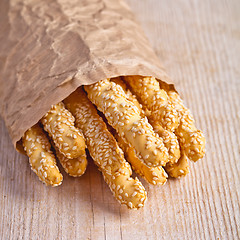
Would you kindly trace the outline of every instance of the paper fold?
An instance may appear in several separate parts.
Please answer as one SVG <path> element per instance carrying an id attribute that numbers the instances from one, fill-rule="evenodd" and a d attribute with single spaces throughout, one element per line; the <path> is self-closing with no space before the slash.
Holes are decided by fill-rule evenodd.
<path id="1" fill-rule="evenodd" d="M 50 109 L 51 105 L 60 102 L 81 85 L 87 85 L 98 81 L 107 78 L 125 75 L 134 75 L 153 76 L 168 83 L 173 84 L 160 64 L 141 28 L 136 21 L 132 13 L 124 1 L 118 0 L 54 0 L 50 1 L 44 0 L 40 1 L 32 0 L 1 0 L 0 5 L 0 111 L 7 127 L 13 143 L 16 147 L 16 142 L 20 140 L 25 131 L 37 122 Z"/>

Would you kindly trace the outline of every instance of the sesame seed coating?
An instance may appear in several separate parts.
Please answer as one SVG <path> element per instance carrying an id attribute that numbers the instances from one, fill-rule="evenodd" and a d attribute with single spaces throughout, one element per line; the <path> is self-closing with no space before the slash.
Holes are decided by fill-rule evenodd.
<path id="1" fill-rule="evenodd" d="M 149 123 L 146 117 L 142 117 L 139 110 L 132 101 L 128 100 L 126 95 L 123 89 L 120 85 L 110 81 L 109 79 L 106 79 L 94 84 L 84 87 L 88 94 L 89 99 L 94 103 L 101 112 L 103 112 L 108 122 L 129 145 L 134 148 L 140 160 L 150 167 L 162 166 L 166 164 L 168 160 L 168 153 L 165 147 L 161 138 L 155 134 L 152 127 Z M 157 156 L 153 153 L 157 151 Z"/>
<path id="2" fill-rule="evenodd" d="M 54 152 L 63 167 L 68 174 L 75 177 L 80 176 L 86 171 L 87 163 L 85 148 L 87 147 L 91 156 L 98 167 L 116 199 L 131 209 L 138 209 L 144 206 L 147 199 L 147 194 L 142 184 L 138 179 L 132 177 L 132 169 L 149 183 L 155 185 L 162 185 L 166 183 L 168 176 L 178 178 L 186 175 L 189 171 L 188 159 L 196 161 L 205 155 L 205 139 L 202 132 L 195 127 L 194 120 L 189 110 L 184 105 L 180 97 L 171 86 L 152 77 L 132 76 L 127 76 L 103 80 L 91 85 L 79 88 L 62 102 L 51 107 L 41 120 L 42 125 L 37 124 L 28 130 L 22 138 L 24 149 L 29 157 L 31 168 L 46 185 L 56 186 L 62 183 L 62 176 L 57 166 L 55 157 L 51 150 L 51 144 L 55 148 Z M 41 125 L 53 140 L 50 142 Z"/>
<path id="3" fill-rule="evenodd" d="M 170 176 L 174 178 L 178 178 L 187 175 L 189 172 L 189 166 L 187 158 L 185 154 L 182 154 L 177 163 L 167 163 L 167 166 L 166 164 L 165 169 L 169 175 Z"/>
<path id="4" fill-rule="evenodd" d="M 137 97 L 139 101 L 142 105 L 144 110 L 150 111 L 152 119 L 157 122 L 160 123 L 163 128 L 167 130 L 174 131 L 177 127 L 179 122 L 178 115 L 174 107 L 170 104 L 168 96 L 165 90 L 161 89 L 157 80 L 153 77 L 145 77 L 135 75 L 137 76 L 124 76 L 124 80 L 129 86 L 131 90 Z"/>
<path id="5" fill-rule="evenodd" d="M 128 208 L 133 209 L 138 209 L 144 206 L 145 203 L 147 199 L 147 195 L 145 190 L 143 186 L 136 176 L 136 178 L 135 179 L 126 175 L 120 175 L 116 177 L 113 182 L 112 176 L 105 172 L 103 172 L 103 175 L 104 179 L 109 186 L 115 197 L 121 204 L 125 204 Z"/>
<path id="6" fill-rule="evenodd" d="M 37 124 L 36 124 L 25 132 L 24 136 L 22 138 L 23 146 L 26 153 L 28 155 L 31 168 L 37 175 L 41 181 L 47 185 L 56 186 L 60 185 L 62 182 L 62 175 L 59 170 L 56 164 L 56 160 L 54 155 L 51 150 L 51 145 L 46 135 L 41 127 Z"/>
<path id="7" fill-rule="evenodd" d="M 124 90 L 126 94 L 128 99 L 132 101 L 142 114 L 142 116 L 146 115 L 147 116 L 150 123 L 153 127 L 155 133 L 157 133 L 162 139 L 164 144 L 168 151 L 169 157 L 169 162 L 173 163 L 177 162 L 180 156 L 180 150 L 178 140 L 176 135 L 170 131 L 166 130 L 161 126 L 159 121 L 157 121 L 152 117 L 151 112 L 147 110 L 143 111 L 142 107 L 139 103 L 136 97 L 127 87 L 126 83 L 119 78 L 115 78 L 111 80 L 120 85 L 121 85 Z M 155 150 L 154 152 L 155 156 L 157 154 Z"/>
<path id="8" fill-rule="evenodd" d="M 160 185 L 164 185 L 167 180 L 167 175 L 163 168 L 161 166 L 155 167 L 150 167 L 144 164 L 137 156 L 134 149 L 124 142 L 122 138 L 116 133 L 114 135 L 118 142 L 120 147 L 122 148 L 125 154 L 125 156 L 127 160 L 131 164 L 132 168 L 136 173 L 142 177 L 149 183 L 155 185 L 159 184 Z"/>
<path id="9" fill-rule="evenodd" d="M 66 158 L 58 149 L 54 144 L 52 141 L 52 146 L 54 147 L 56 156 L 61 164 L 63 168 L 70 176 L 74 177 L 78 177 L 82 176 L 85 172 L 87 167 L 87 159 L 85 149 L 83 149 L 82 153 L 79 157 L 71 159 Z"/>
<path id="10" fill-rule="evenodd" d="M 89 152 L 95 163 L 99 168 L 103 175 L 105 180 L 116 198 L 121 203 L 127 205 L 128 208 L 139 208 L 143 206 L 146 199 L 146 193 L 144 188 L 139 180 L 131 178 L 132 171 L 130 166 L 124 158 L 124 154 L 113 136 L 108 130 L 106 125 L 102 118 L 98 114 L 96 109 L 87 97 L 84 91 L 80 88 L 63 101 L 71 113 L 75 116 L 76 121 L 76 125 L 83 133 L 86 139 L 86 142 Z M 138 193 L 136 195 L 132 196 L 133 191 Z"/>
<path id="11" fill-rule="evenodd" d="M 170 100 L 179 114 L 179 118 L 180 120 L 179 125 L 175 132 L 178 138 L 180 143 L 181 149 L 188 158 L 193 161 L 196 161 L 200 159 L 204 156 L 205 152 L 205 139 L 202 131 L 198 130 L 195 126 L 193 117 L 189 109 L 188 109 L 184 106 L 183 102 L 180 97 L 175 91 L 171 90 L 167 90 L 167 89 L 166 85 L 162 84 L 161 85 L 163 88 L 164 86 L 167 91 Z"/>
<path id="12" fill-rule="evenodd" d="M 164 167 L 168 174 L 172 177 L 179 178 L 177 177 L 185 176 L 188 172 L 189 174 L 189 166 L 186 155 L 185 155 L 182 150 L 181 157 L 180 156 L 180 150 L 178 141 L 177 137 L 173 132 L 166 130 L 162 127 L 160 122 L 153 118 L 150 111 L 146 110 L 142 113 L 147 115 L 150 122 L 153 127 L 154 131 L 161 137 L 162 137 L 164 144 L 168 150 L 169 157 L 169 161 L 165 167 Z M 127 89 L 127 85 L 122 81 L 118 78 L 115 78 L 113 81 L 121 85 L 123 88 L 129 99 L 131 99 L 141 112 L 141 106 L 138 102 L 134 94 L 133 94 Z M 134 166 L 132 166 L 134 171 L 139 174 L 138 170 L 134 169 Z M 155 179 L 152 179 L 153 184 L 155 183 Z M 130 161 L 128 157 L 127 159 L 131 164 L 131 159 Z M 121 144 L 122 149 L 124 149 L 122 146 Z M 171 99 L 168 100 L 171 101 Z"/>
<path id="13" fill-rule="evenodd" d="M 54 143 L 59 150 L 65 157 L 70 159 L 77 158 L 82 155 L 85 150 L 85 142 L 84 138 L 82 134 L 74 125 L 74 118 L 70 112 L 66 109 L 65 109 L 64 105 L 61 101 L 59 104 L 53 105 L 49 111 L 45 114 L 41 120 L 42 124 L 43 124 L 44 130 L 48 132 Z"/>
<path id="14" fill-rule="evenodd" d="M 176 135 L 173 133 L 167 130 L 163 129 L 163 128 L 160 124 L 156 124 L 156 122 L 150 120 L 150 122 L 153 127 L 155 132 L 161 137 L 162 137 L 164 144 L 168 150 L 169 158 L 169 162 L 172 163 L 176 163 L 180 157 L 180 149 L 178 140 Z"/>

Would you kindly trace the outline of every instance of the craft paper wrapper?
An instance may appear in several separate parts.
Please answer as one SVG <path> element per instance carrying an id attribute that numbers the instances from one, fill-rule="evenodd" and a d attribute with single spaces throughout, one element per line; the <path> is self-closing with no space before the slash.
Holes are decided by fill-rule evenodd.
<path id="1" fill-rule="evenodd" d="M 82 85 L 88 85 L 103 79 L 123 75 L 134 75 L 153 76 L 172 85 L 172 82 L 164 71 L 138 23 L 136 21 L 131 11 L 124 1 L 118 0 L 40 0 L 0 0 L 0 109 L 14 146 L 21 138 L 26 130 L 38 122 L 45 113 L 50 109 L 51 105 L 58 103 Z"/>

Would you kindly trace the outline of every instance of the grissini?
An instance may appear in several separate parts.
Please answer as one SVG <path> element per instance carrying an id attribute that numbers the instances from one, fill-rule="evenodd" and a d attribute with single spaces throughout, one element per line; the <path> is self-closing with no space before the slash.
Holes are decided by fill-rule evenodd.
<path id="1" fill-rule="evenodd" d="M 128 208 L 135 208 L 137 209 L 143 206 L 147 197 L 146 192 L 140 181 L 136 177 L 135 179 L 131 177 L 132 173 L 131 167 L 126 161 L 123 153 L 112 134 L 108 130 L 106 125 L 102 118 L 98 115 L 97 111 L 82 89 L 78 89 L 63 101 L 69 111 L 75 116 L 76 121 L 76 125 L 84 134 L 89 152 L 94 161 L 101 171 L 106 182 L 109 186 L 114 195 L 119 202 L 128 206 Z"/>
<path id="2" fill-rule="evenodd" d="M 46 135 L 40 126 L 41 125 L 37 124 L 27 130 L 22 138 L 22 142 L 27 155 L 29 157 L 29 161 L 32 169 L 37 175 L 41 181 L 47 185 L 56 186 L 61 185 L 63 177 L 58 168 L 56 164 L 56 160 L 54 155 L 51 149 L 51 145 Z"/>
<path id="3" fill-rule="evenodd" d="M 132 101 L 128 100 L 126 95 L 122 87 L 114 82 L 112 82 L 108 79 L 106 79 L 94 84 L 84 87 L 88 94 L 88 98 L 94 103 L 101 112 L 103 112 L 108 122 L 126 142 L 130 144 L 134 148 L 139 159 L 147 165 L 151 167 L 164 166 L 168 161 L 168 153 L 166 148 L 163 143 L 162 139 L 157 136 L 154 132 L 152 127 L 149 123 L 146 117 L 144 119 L 141 115 L 141 113 Z"/>
<path id="4" fill-rule="evenodd" d="M 128 99 L 133 102 L 136 107 L 138 108 L 142 115 L 143 116 L 147 115 L 150 124 L 152 125 L 154 132 L 158 134 L 158 136 L 162 138 L 164 144 L 168 151 L 168 162 L 175 163 L 177 162 L 180 156 L 180 150 L 178 140 L 175 134 L 168 130 L 164 129 L 160 122 L 155 119 L 151 113 L 147 109 L 143 110 L 142 106 L 143 105 L 138 102 L 137 98 L 129 89 L 124 81 L 119 77 L 111 80 L 118 84 L 122 87 L 126 94 Z"/>
<path id="5" fill-rule="evenodd" d="M 174 107 L 170 104 L 168 96 L 165 90 L 161 89 L 158 82 L 154 77 L 134 76 L 124 76 L 125 83 L 127 83 L 131 90 L 136 96 L 139 101 L 142 105 L 144 110 L 149 111 L 153 121 L 160 123 L 163 128 L 167 130 L 173 131 L 177 128 L 179 121 L 177 112 Z"/>
<path id="6" fill-rule="evenodd" d="M 160 84 L 162 88 L 166 90 L 167 93 L 172 104 L 178 113 L 179 117 L 179 124 L 175 132 L 175 133 L 178 138 L 180 143 L 181 149 L 187 157 L 191 160 L 195 162 L 203 157 L 205 153 L 205 139 L 202 131 L 197 129 L 195 126 L 194 119 L 189 109 L 185 107 L 182 100 L 179 95 L 179 94 L 174 91 L 171 89 L 169 89 L 168 85 L 161 82 Z"/>
<path id="7" fill-rule="evenodd" d="M 188 159 L 195 161 L 203 157 L 205 150 L 205 139 L 201 131 L 195 127 L 193 118 L 190 112 L 184 105 L 179 95 L 166 84 L 151 77 L 129 76 L 103 80 L 89 86 L 84 86 L 85 91 L 80 87 L 62 102 L 52 106 L 50 110 L 42 117 L 41 124 L 52 140 L 49 142 L 47 135 L 38 123 L 26 132 L 22 139 L 23 145 L 33 170 L 45 184 L 55 186 L 60 185 L 62 181 L 62 176 L 57 167 L 55 157 L 51 149 L 51 143 L 58 159 L 67 173 L 72 176 L 81 176 L 86 170 L 87 162 L 85 149 L 87 145 L 90 154 L 117 200 L 129 208 L 136 209 L 143 207 L 148 196 L 141 182 L 136 178 L 131 177 L 132 173 L 131 164 L 136 173 L 153 185 L 163 185 L 167 180 L 168 176 L 176 178 L 186 175 L 189 171 Z M 101 117 L 93 104 L 103 113 Z"/>
<path id="8" fill-rule="evenodd" d="M 111 80 L 122 86 L 129 99 L 133 102 L 138 109 L 148 116 L 149 121 L 153 127 L 154 131 L 163 139 L 164 144 L 168 150 L 169 157 L 169 161 L 164 168 L 169 175 L 174 178 L 178 178 L 186 175 L 189 171 L 189 165 L 186 156 L 183 151 L 180 153 L 179 143 L 176 135 L 172 132 L 163 128 L 162 123 L 158 119 L 154 118 L 150 111 L 146 108 L 144 112 L 141 105 L 138 101 L 136 97 L 127 87 L 126 83 L 118 77 Z M 132 164 L 134 171 L 143 177 L 147 181 L 150 183 L 157 183 L 163 181 L 164 178 L 160 178 L 161 175 L 159 169 L 151 168 L 151 169 L 155 170 L 154 177 L 155 180 L 153 180 L 152 176 L 147 167 L 143 167 L 138 163 L 138 159 L 135 153 L 134 154 L 134 149 L 124 146 L 124 142 L 118 135 L 116 137 L 122 145 L 121 144 L 122 149 L 125 149 L 127 160 Z M 168 100 L 172 107 L 176 107 L 171 103 L 171 99 Z M 141 169 L 145 169 L 145 175 L 143 170 Z M 154 82 L 158 84 L 158 82 Z M 164 175 L 167 176 L 167 174 Z"/>
<path id="9" fill-rule="evenodd" d="M 184 176 L 186 176 L 189 172 L 189 167 L 188 160 L 185 154 L 183 152 L 182 154 L 176 163 L 166 163 L 168 164 L 164 167 L 169 176 L 173 177 L 174 178 L 178 178 Z"/>
<path id="10" fill-rule="evenodd" d="M 59 150 L 51 140 L 52 147 L 53 145 L 55 152 L 55 154 L 56 156 L 66 173 L 73 177 L 78 177 L 82 176 L 85 172 L 87 167 L 88 162 L 87 160 L 86 153 L 84 150 L 82 153 L 79 157 L 71 159 L 65 157 Z"/>
<path id="11" fill-rule="evenodd" d="M 123 139 L 115 132 L 114 136 L 118 142 L 119 145 L 124 152 L 125 154 L 126 159 L 131 165 L 133 170 L 139 175 L 143 178 L 149 183 L 155 185 L 163 185 L 166 183 L 168 175 L 167 174 L 161 166 L 155 167 L 150 167 L 144 164 L 137 156 L 135 152 L 134 148 L 125 143 Z"/>
<path id="12" fill-rule="evenodd" d="M 42 117 L 41 121 L 43 125 L 45 131 L 47 131 L 49 135 L 52 139 L 54 143 L 61 153 L 67 158 L 71 159 L 79 157 L 84 155 L 85 149 L 86 147 L 84 138 L 82 134 L 74 125 L 74 118 L 70 112 L 65 108 L 61 101 L 59 104 L 53 105 L 49 111 Z"/>

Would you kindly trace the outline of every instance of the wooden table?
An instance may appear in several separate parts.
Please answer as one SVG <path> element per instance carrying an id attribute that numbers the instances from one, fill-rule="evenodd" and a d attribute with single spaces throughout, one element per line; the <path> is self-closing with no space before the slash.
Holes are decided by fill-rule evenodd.
<path id="1" fill-rule="evenodd" d="M 189 175 L 179 180 L 169 180 L 164 187 L 154 187 L 144 182 L 148 195 L 148 202 L 142 210 L 136 211 L 130 211 L 116 202 L 96 167 L 90 162 L 86 175 L 78 179 L 72 178 L 64 174 L 64 181 L 62 186 L 55 188 L 45 187 L 30 169 L 28 161 L 26 157 L 16 152 L 10 140 L 3 121 L 0 122 L 0 239 L 107 239 L 111 240 L 118 239 L 220 239 L 240 239 L 240 154 L 240 138 L 239 134 L 240 126 L 240 100 L 239 96 L 240 88 L 240 0 L 182 0 L 176 1 L 154 0 L 127 0 L 143 27 L 151 43 L 170 76 L 175 80 L 177 88 L 192 111 L 196 119 L 197 126 L 204 131 L 207 141 L 207 153 L 203 160 L 191 165 L 191 171 Z"/>

